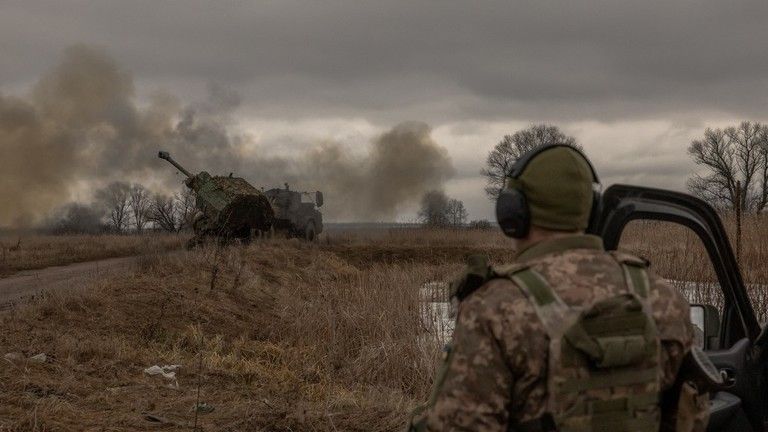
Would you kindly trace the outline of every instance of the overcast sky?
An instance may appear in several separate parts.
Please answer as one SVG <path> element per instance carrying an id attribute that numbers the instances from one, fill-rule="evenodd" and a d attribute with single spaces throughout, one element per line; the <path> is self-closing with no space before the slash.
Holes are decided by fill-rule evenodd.
<path id="1" fill-rule="evenodd" d="M 709 126 L 724 126 L 743 119 L 763 121 L 768 94 L 768 2 L 710 1 L 487 1 L 255 1 L 251 2 L 143 1 L 0 1 L 0 94 L 23 94 L 73 44 L 99 45 L 133 76 L 140 100 L 161 89 L 190 102 L 204 97 L 211 83 L 237 92 L 242 102 L 233 115 L 238 128 L 280 153 L 330 139 L 361 147 L 402 121 L 424 121 L 432 127 L 432 138 L 448 150 L 456 170 L 445 191 L 467 203 L 471 219 L 492 217 L 492 204 L 482 195 L 483 181 L 478 173 L 490 148 L 504 135 L 537 122 L 553 123 L 578 139 L 601 173 L 604 185 L 623 181 L 682 190 L 694 167 L 686 153 L 687 145 Z M 413 211 L 406 208 L 400 218 L 409 218 Z"/>

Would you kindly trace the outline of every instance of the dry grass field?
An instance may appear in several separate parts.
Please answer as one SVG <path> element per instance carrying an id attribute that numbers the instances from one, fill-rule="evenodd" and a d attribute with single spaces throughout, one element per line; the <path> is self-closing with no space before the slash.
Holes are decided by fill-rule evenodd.
<path id="1" fill-rule="evenodd" d="M 409 410 L 426 397 L 440 350 L 436 330 L 421 320 L 419 290 L 425 282 L 447 279 L 459 270 L 468 251 L 489 251 L 497 262 L 512 258 L 507 241 L 495 233 L 412 231 L 375 233 L 366 239 L 358 235 L 332 235 L 313 245 L 293 240 L 267 240 L 246 247 L 204 248 L 189 252 L 147 255 L 130 271 L 104 279 L 80 293 L 64 295 L 54 293 L 0 315 L 0 354 L 19 353 L 19 359 L 0 360 L 0 430 L 144 430 L 155 426 L 171 430 L 189 430 L 193 425 L 199 383 L 200 401 L 215 407 L 211 413 L 199 414 L 197 424 L 203 430 L 399 430 Z M 153 365 L 181 364 L 176 381 L 144 375 L 143 369 Z M 48 360 L 39 364 L 27 358 L 45 352 Z"/>
<path id="2" fill-rule="evenodd" d="M 282 430 L 289 431 L 400 431 L 410 410 L 426 399 L 440 354 L 439 329 L 422 318 L 422 286 L 427 282 L 448 280 L 462 268 L 466 254 L 486 251 L 496 263 L 513 259 L 510 241 L 496 231 L 458 231 L 407 229 L 350 233 L 329 233 L 313 245 L 294 240 L 263 240 L 247 246 L 207 247 L 175 254 L 161 254 L 165 244 L 140 259 L 129 271 L 106 278 L 75 294 L 51 293 L 0 315 L 0 355 L 11 353 L 10 359 L 0 359 L 0 431 L 77 431 L 189 430 L 222 431 Z M 667 225 L 640 224 L 631 226 L 622 244 L 655 262 L 653 267 L 666 278 L 709 283 L 705 253 L 688 234 Z M 751 268 L 745 272 L 750 283 L 765 283 L 767 270 L 763 264 L 768 248 L 762 240 L 768 225 L 755 219 L 745 231 L 743 262 Z M 180 364 L 175 379 L 149 376 L 142 371 L 149 366 Z M 47 360 L 39 363 L 29 357 L 45 352 Z M 214 410 L 194 410 L 199 401 Z"/>
<path id="3" fill-rule="evenodd" d="M 189 237 L 182 235 L 153 233 L 144 235 L 68 235 L 64 236 L 19 234 L 15 235 L 9 234 L 0 235 L 0 277 L 9 275 L 21 271 L 109 258 L 138 255 L 153 251 L 179 249 Z"/>
<path id="4" fill-rule="evenodd" d="M 714 271 L 706 252 L 697 236 L 691 231 L 678 225 L 662 222 L 643 222 L 635 221 L 629 225 L 622 238 L 620 247 L 650 260 L 652 269 L 681 288 L 685 287 L 686 294 L 692 302 L 706 303 L 721 306 L 722 302 Z M 759 320 L 764 323 L 768 318 L 768 216 L 747 216 L 742 222 L 742 236 L 739 266 Z M 731 241 L 732 247 L 736 249 L 736 225 L 733 217 L 725 216 L 723 220 Z"/>

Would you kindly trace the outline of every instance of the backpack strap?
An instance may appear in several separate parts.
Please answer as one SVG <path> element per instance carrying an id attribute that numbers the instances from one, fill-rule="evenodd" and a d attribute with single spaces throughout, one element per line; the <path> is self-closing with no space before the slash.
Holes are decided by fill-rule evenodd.
<path id="1" fill-rule="evenodd" d="M 578 317 L 577 311 L 566 305 L 556 292 L 552 288 L 543 276 L 535 270 L 527 266 L 515 269 L 505 275 L 509 279 L 513 281 L 534 306 L 535 311 L 551 340 L 558 340 L 563 336 L 564 332 Z"/>
<path id="2" fill-rule="evenodd" d="M 612 251 L 611 256 L 619 263 L 622 268 L 626 284 L 629 291 L 634 293 L 643 299 L 647 299 L 650 288 L 650 281 L 647 270 L 648 262 L 637 257 L 621 252 Z"/>

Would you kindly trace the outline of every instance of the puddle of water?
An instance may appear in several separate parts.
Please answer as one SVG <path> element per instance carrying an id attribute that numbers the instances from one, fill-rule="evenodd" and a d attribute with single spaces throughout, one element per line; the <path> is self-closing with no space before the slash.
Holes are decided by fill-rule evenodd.
<path id="1" fill-rule="evenodd" d="M 420 313 L 425 339 L 435 338 L 440 345 L 445 345 L 450 341 L 455 325 L 456 313 L 455 308 L 449 300 L 449 289 L 447 283 L 434 281 L 425 283 L 420 290 Z"/>

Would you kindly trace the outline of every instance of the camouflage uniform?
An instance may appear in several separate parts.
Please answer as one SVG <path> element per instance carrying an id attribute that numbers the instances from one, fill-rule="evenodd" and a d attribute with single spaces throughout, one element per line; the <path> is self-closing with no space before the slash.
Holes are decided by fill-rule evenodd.
<path id="1" fill-rule="evenodd" d="M 547 389 L 548 336 L 530 301 L 510 279 L 498 278 L 487 281 L 461 303 L 452 344 L 426 409 L 416 417 L 412 425 L 415 430 L 445 431 L 452 430 L 497 431 L 515 430 L 516 425 L 540 418 L 544 413 Z M 573 235 L 540 242 L 519 254 L 517 265 L 524 264 L 538 272 L 567 304 L 584 304 L 620 294 L 627 290 L 623 272 L 615 257 L 604 251 L 601 238 L 587 235 Z M 689 305 L 682 295 L 658 277 L 649 273 L 650 283 L 648 297 L 661 342 L 661 389 L 667 394 L 672 392 L 684 356 L 690 351 L 693 340 L 693 330 L 689 320 Z M 707 418 L 705 400 L 700 400 L 692 407 L 687 403 L 688 418 L 695 418 L 694 430 L 704 430 Z M 677 404 L 662 403 L 662 430 L 676 430 Z M 506 273 L 504 268 L 498 268 L 498 274 Z"/>

